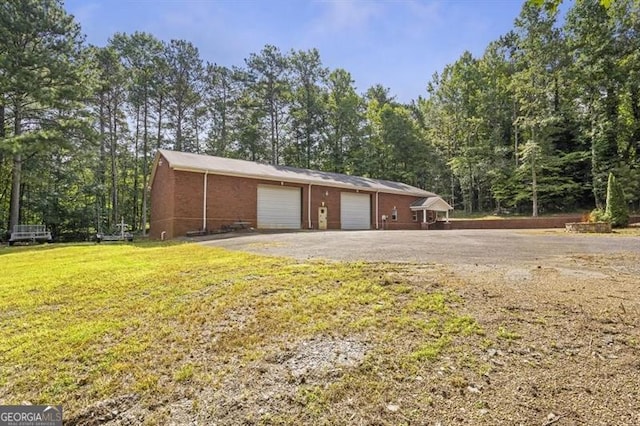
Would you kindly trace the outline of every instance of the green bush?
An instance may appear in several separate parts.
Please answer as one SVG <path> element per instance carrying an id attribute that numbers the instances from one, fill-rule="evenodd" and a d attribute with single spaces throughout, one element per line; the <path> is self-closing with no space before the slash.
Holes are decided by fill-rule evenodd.
<path id="1" fill-rule="evenodd" d="M 614 175 L 610 172 L 608 182 L 606 202 L 606 214 L 609 218 L 613 227 L 624 227 L 628 225 L 629 221 L 629 214 L 628 207 L 625 200 L 624 192 L 621 185 L 617 181 Z"/>
<path id="2" fill-rule="evenodd" d="M 594 209 L 589 215 L 588 221 L 593 223 L 594 222 L 609 222 L 610 218 L 604 210 L 600 209 Z"/>

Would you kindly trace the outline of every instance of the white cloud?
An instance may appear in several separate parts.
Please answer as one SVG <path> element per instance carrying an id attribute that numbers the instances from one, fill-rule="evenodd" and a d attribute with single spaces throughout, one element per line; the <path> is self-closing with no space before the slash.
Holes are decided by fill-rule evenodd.
<path id="1" fill-rule="evenodd" d="M 94 21 L 98 14 L 100 10 L 100 5 L 94 2 L 87 2 L 81 4 L 74 8 L 71 12 L 74 16 L 77 22 L 90 22 Z"/>
<path id="2" fill-rule="evenodd" d="M 431 1 L 427 2 L 416 0 L 406 0 L 401 3 L 405 6 L 409 22 L 407 22 L 407 32 L 421 34 L 445 23 L 442 8 L 442 3 L 437 1 Z"/>
<path id="3" fill-rule="evenodd" d="M 317 3 L 323 6 L 323 12 L 316 20 L 313 26 L 314 32 L 321 33 L 331 33 L 366 29 L 373 20 L 383 15 L 383 8 L 381 3 L 370 1 L 346 0 L 325 0 Z"/>

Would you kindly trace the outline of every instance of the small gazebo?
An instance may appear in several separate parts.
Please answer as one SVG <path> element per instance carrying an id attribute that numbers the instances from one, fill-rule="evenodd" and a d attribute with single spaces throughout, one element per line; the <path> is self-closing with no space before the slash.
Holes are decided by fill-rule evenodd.
<path id="1" fill-rule="evenodd" d="M 449 210 L 454 209 L 444 200 L 438 196 L 430 196 L 432 197 L 421 198 L 413 202 L 409 208 L 413 211 L 422 211 L 422 223 L 429 223 L 428 218 L 427 211 L 437 212 L 436 213 L 431 223 L 435 222 L 437 219 L 438 212 L 445 212 L 445 217 L 446 223 L 449 223 Z"/>

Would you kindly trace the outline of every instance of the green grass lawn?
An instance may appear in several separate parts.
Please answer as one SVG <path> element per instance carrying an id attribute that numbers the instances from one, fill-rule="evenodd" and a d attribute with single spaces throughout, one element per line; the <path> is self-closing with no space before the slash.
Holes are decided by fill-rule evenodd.
<path id="1" fill-rule="evenodd" d="M 392 265 L 325 263 L 300 263 L 286 259 L 259 256 L 187 244 L 145 244 L 57 245 L 0 249 L 0 366 L 0 404 L 63 404 L 66 417 L 76 415 L 94 403 L 126 394 L 136 394 L 147 407 L 192 389 L 220 389 L 227 378 L 243 373 L 243 366 L 266 359 L 283 346 L 294 347 L 297 343 L 319 336 L 356 336 L 372 347 L 362 365 L 328 384 L 299 388 L 301 403 L 291 412 L 278 414 L 280 422 L 312 421 L 320 416 L 327 421 L 327 407 L 343 397 L 356 398 L 365 406 L 378 407 L 403 388 L 399 373 L 417 375 L 444 352 L 455 351 L 456 341 L 463 338 L 483 339 L 483 332 L 474 319 L 458 313 L 464 302 L 453 292 L 441 288 L 436 270 L 418 283 L 397 276 Z M 193 392 L 187 392 L 198 410 L 206 410 Z M 167 420 L 158 417 L 150 422 Z"/>

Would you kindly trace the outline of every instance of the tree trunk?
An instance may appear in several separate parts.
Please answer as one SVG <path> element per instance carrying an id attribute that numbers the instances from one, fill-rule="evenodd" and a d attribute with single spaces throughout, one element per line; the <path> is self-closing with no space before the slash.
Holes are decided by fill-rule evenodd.
<path id="1" fill-rule="evenodd" d="M 270 128 L 271 134 L 272 156 L 272 164 L 277 166 L 278 162 L 278 150 L 276 138 L 277 130 L 277 120 L 275 116 L 275 109 L 274 102 L 275 101 L 271 100 L 270 105 L 270 119 L 271 123 Z"/>
<path id="2" fill-rule="evenodd" d="M 9 231 L 13 232 L 14 226 L 19 224 L 20 216 L 21 181 L 22 171 L 22 157 L 20 153 L 16 153 L 13 157 L 12 182 L 12 186 L 10 206 L 10 212 Z M 19 113 L 19 109 L 16 105 L 14 108 L 14 136 L 17 136 L 21 134 L 21 118 Z"/>
<path id="3" fill-rule="evenodd" d="M 175 147 L 176 151 L 183 151 L 182 134 L 182 124 L 183 116 L 182 118 L 183 112 L 180 105 L 177 109 L 176 132 L 176 136 Z"/>
<path id="4" fill-rule="evenodd" d="M 455 209 L 455 178 L 453 172 L 450 172 L 450 189 L 451 193 L 450 198 L 450 203 L 451 207 Z M 448 147 L 448 159 L 452 159 L 453 155 L 453 151 L 452 142 L 449 142 Z"/>
<path id="5" fill-rule="evenodd" d="M 114 102 L 113 109 L 111 112 L 110 120 L 111 124 L 110 145 L 111 175 L 111 206 L 112 208 L 111 223 L 114 227 L 118 220 L 118 200 L 117 177 L 117 165 L 116 161 L 117 149 L 117 102 Z"/>
<path id="6" fill-rule="evenodd" d="M 519 151 L 518 153 L 519 145 L 519 141 L 518 126 L 516 122 L 517 116 L 516 118 L 517 113 L 516 108 L 516 103 L 514 102 L 513 118 L 514 134 L 514 148 L 515 166 L 516 170 L 519 166 Z"/>
<path id="7" fill-rule="evenodd" d="M 217 147 L 215 155 L 223 156 L 226 151 L 227 143 L 227 117 L 228 95 L 227 91 L 226 80 L 223 84 L 222 106 L 221 113 L 221 142 Z"/>
<path id="8" fill-rule="evenodd" d="M 538 214 L 538 208 L 537 185 L 537 178 L 535 168 L 535 158 L 533 158 L 532 161 L 532 216 L 537 218 Z"/>
<path id="9" fill-rule="evenodd" d="M 2 140 L 5 136 L 5 129 L 4 125 L 5 121 L 5 108 L 2 95 L 0 95 L 0 140 Z M 0 152 L 0 167 L 4 161 L 4 156 L 2 152 Z M 0 199 L 2 198 L 1 196 Z"/>
<path id="10" fill-rule="evenodd" d="M 473 170 L 471 164 L 471 163 L 468 159 L 467 162 L 469 175 L 468 190 L 467 188 L 468 194 L 468 209 L 465 208 L 470 214 L 474 212 L 473 205 L 473 185 L 474 187 Z"/>
<path id="11" fill-rule="evenodd" d="M 13 232 L 14 226 L 19 224 L 20 203 L 21 191 L 21 182 L 22 160 L 21 154 L 15 154 L 13 157 L 12 182 L 12 187 L 10 207 L 10 219 L 9 228 L 10 232 Z"/>
<path id="12" fill-rule="evenodd" d="M 133 215 L 131 223 L 134 230 L 137 228 L 138 208 L 138 204 L 139 196 L 138 192 L 139 182 L 138 184 L 139 179 L 138 166 L 139 153 L 140 113 L 140 109 L 139 104 L 136 108 L 136 121 L 134 150 L 133 193 Z"/>
<path id="13" fill-rule="evenodd" d="M 97 198 L 97 216 L 96 228 L 98 233 L 102 233 L 103 219 L 103 215 L 106 204 L 105 187 L 106 189 L 106 147 L 105 140 L 106 128 L 104 106 L 104 95 L 100 93 L 99 106 L 99 124 L 100 140 L 98 174 L 97 178 L 99 186 Z"/>
<path id="14" fill-rule="evenodd" d="M 194 111 L 194 118 L 193 122 L 195 135 L 195 152 L 199 154 L 200 154 L 200 146 L 199 135 L 198 120 L 197 111 Z"/>
<path id="15" fill-rule="evenodd" d="M 538 202 L 537 185 L 536 162 L 537 150 L 535 149 L 531 154 L 531 158 L 532 180 L 532 216 L 537 218 L 538 214 Z M 532 128 L 532 138 L 535 143 L 535 132 Z"/>
<path id="16" fill-rule="evenodd" d="M 163 102 L 163 97 L 161 94 L 158 100 L 158 122 L 157 135 L 156 148 L 161 150 L 162 146 L 162 124 Z"/>
<path id="17" fill-rule="evenodd" d="M 0 138 L 4 138 L 5 136 L 5 129 L 4 125 L 5 121 L 5 107 L 4 105 L 2 96 L 0 94 Z M 0 155 L 0 159 L 2 158 Z"/>
<path id="18" fill-rule="evenodd" d="M 145 237 L 146 233 L 147 201 L 147 192 L 148 194 L 147 185 L 148 163 L 148 96 L 145 88 L 145 95 L 143 115 L 143 165 L 142 163 L 143 171 L 143 179 L 142 198 L 141 217 L 140 226 L 142 230 L 142 235 Z"/>

